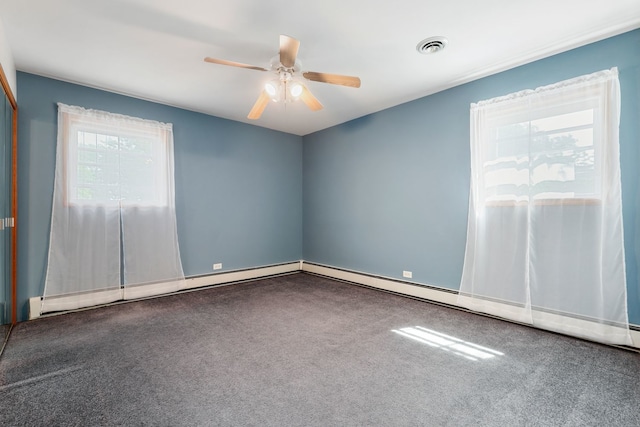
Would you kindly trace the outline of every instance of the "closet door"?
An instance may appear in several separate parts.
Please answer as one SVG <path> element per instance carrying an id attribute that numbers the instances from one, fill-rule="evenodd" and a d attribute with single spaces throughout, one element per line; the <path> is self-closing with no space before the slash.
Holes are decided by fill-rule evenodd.
<path id="1" fill-rule="evenodd" d="M 9 308 L 11 300 L 11 234 L 10 229 L 6 227 L 11 224 L 5 219 L 10 217 L 11 199 L 11 139 L 12 109 L 5 95 L 3 96 L 0 108 L 0 324 L 7 324 L 11 322 L 11 311 Z"/>
<path id="2" fill-rule="evenodd" d="M 4 324 L 11 323 L 9 312 L 10 288 L 8 285 L 10 281 L 7 281 L 5 255 L 6 249 L 5 238 L 6 234 L 4 225 L 4 214 L 6 207 L 8 197 L 6 182 L 6 161 L 5 157 L 7 142 L 7 128 L 11 128 L 7 124 L 7 110 L 8 102 L 5 96 L 3 96 L 0 111 L 1 118 L 0 123 L 0 323 Z"/>
<path id="3" fill-rule="evenodd" d="M 0 84 L 2 91 L 0 102 L 0 346 L 10 331 L 10 325 L 17 320 L 16 304 L 17 232 L 15 218 L 17 214 L 17 164 L 16 160 L 17 152 L 17 104 L 1 64 L 0 65 Z"/>

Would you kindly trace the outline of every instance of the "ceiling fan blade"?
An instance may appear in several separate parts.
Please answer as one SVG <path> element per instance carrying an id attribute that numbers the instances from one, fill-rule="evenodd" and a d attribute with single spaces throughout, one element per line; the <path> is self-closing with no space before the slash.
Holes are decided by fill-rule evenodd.
<path id="1" fill-rule="evenodd" d="M 231 61 L 219 59 L 208 57 L 207 57 L 203 60 L 206 62 L 217 64 L 237 67 L 255 70 L 260 71 L 268 71 L 267 69 L 260 67 L 250 65 Z"/>
<path id="2" fill-rule="evenodd" d="M 311 72 L 304 72 L 303 75 L 306 79 L 319 82 L 334 84 L 358 88 L 360 87 L 361 83 L 360 79 L 357 77 L 347 76 L 334 74 Z"/>
<path id="3" fill-rule="evenodd" d="M 280 35 L 280 61 L 283 66 L 287 68 L 292 68 L 295 64 L 296 59 L 300 45 L 300 41 L 296 39 L 289 36 L 284 35 Z"/>
<path id="4" fill-rule="evenodd" d="M 270 98 L 266 91 L 263 90 L 254 105 L 247 117 L 252 120 L 259 119 L 270 100 Z"/>
<path id="5" fill-rule="evenodd" d="M 303 85 L 303 90 L 301 96 L 300 94 L 300 98 L 307 106 L 307 107 L 313 111 L 322 110 L 323 106 L 313 94 Z"/>

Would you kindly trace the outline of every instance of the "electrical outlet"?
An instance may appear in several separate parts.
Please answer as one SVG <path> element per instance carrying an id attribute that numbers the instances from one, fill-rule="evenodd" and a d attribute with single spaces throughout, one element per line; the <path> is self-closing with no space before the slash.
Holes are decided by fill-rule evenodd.
<path id="1" fill-rule="evenodd" d="M 406 278 L 412 278 L 412 272 L 410 271 L 403 271 L 403 277 Z"/>
<path id="2" fill-rule="evenodd" d="M 217 263 L 213 264 L 213 270 L 218 270 L 222 269 L 222 263 Z"/>

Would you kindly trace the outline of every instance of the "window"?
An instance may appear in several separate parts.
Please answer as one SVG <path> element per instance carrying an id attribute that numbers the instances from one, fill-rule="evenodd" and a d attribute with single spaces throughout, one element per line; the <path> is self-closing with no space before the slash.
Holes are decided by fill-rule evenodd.
<path id="1" fill-rule="evenodd" d="M 101 304 L 122 299 L 132 299 L 176 291 L 183 285 L 184 275 L 181 263 L 176 222 L 172 124 L 148 120 L 58 103 L 58 127 L 55 176 L 48 261 L 41 312 L 65 310 Z"/>
<path id="2" fill-rule="evenodd" d="M 559 89 L 560 94 L 543 93 L 532 96 L 517 96 L 493 108 L 489 108 L 479 124 L 484 142 L 482 161 L 483 200 L 488 203 L 537 201 L 566 199 L 599 200 L 601 196 L 602 130 L 603 115 L 601 105 L 602 94 L 591 89 L 585 99 L 583 84 L 574 88 L 568 87 Z"/>
<path id="3" fill-rule="evenodd" d="M 556 331 L 609 343 L 626 344 L 631 342 L 628 327 L 626 283 L 621 195 L 619 130 L 620 110 L 620 85 L 617 68 L 612 68 L 542 87 L 472 104 L 470 110 L 471 187 L 465 256 L 458 301 L 461 306 Z"/>
<path id="4" fill-rule="evenodd" d="M 153 126 L 142 120 L 136 121 L 127 119 L 126 123 L 111 124 L 103 118 L 100 122 L 91 118 L 69 113 L 65 122 L 66 145 L 65 186 L 66 202 L 72 205 L 120 205 L 165 206 L 167 202 L 167 191 L 166 130 L 161 126 Z"/>

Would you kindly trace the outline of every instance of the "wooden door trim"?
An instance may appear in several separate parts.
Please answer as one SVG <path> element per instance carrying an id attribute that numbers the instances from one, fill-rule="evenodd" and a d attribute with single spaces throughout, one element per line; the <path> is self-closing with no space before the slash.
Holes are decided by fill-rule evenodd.
<path id="1" fill-rule="evenodd" d="M 17 187 L 17 161 L 18 141 L 17 137 L 18 119 L 18 106 L 14 95 L 9 84 L 4 70 L 0 63 L 0 82 L 5 93 L 13 110 L 12 119 L 12 167 L 11 177 L 12 181 L 11 200 L 11 215 L 14 219 L 11 231 L 12 240 L 11 245 L 11 322 L 14 325 L 17 321 L 17 229 L 18 225 L 17 214 L 17 202 L 18 198 Z"/>

